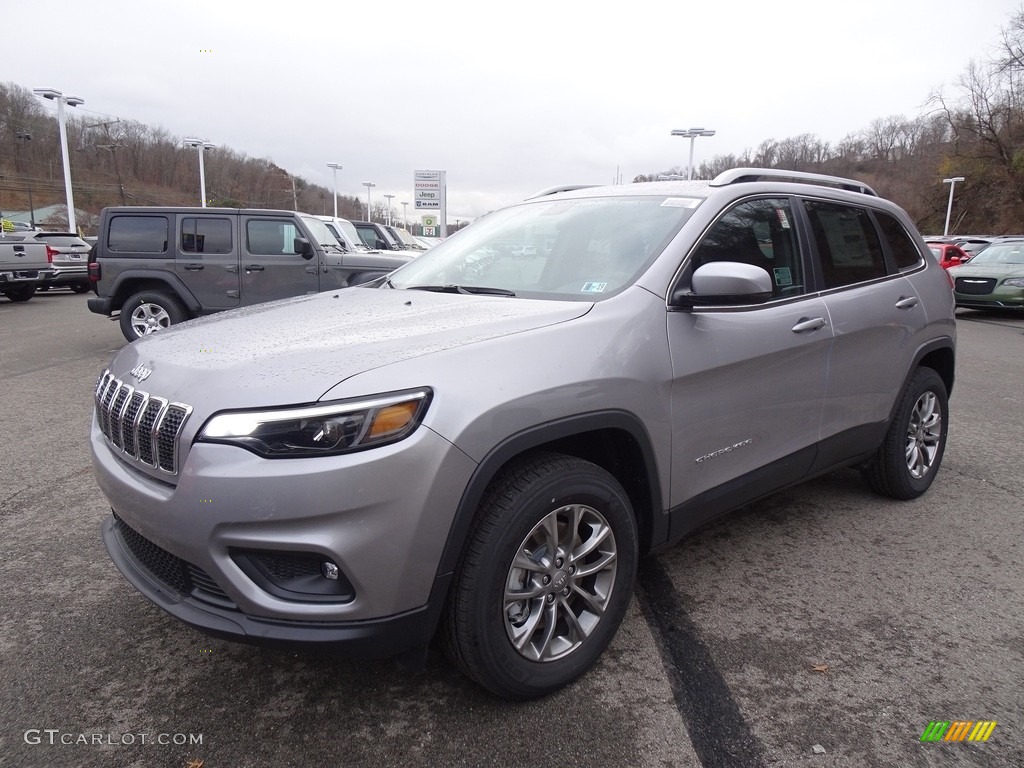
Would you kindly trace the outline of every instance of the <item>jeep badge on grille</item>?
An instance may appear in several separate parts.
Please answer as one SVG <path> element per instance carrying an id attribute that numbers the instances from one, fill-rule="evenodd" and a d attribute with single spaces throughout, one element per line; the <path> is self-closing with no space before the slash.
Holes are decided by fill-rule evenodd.
<path id="1" fill-rule="evenodd" d="M 138 365 L 130 371 L 130 375 L 137 379 L 140 383 L 144 381 L 152 374 L 152 370 L 141 364 Z"/>

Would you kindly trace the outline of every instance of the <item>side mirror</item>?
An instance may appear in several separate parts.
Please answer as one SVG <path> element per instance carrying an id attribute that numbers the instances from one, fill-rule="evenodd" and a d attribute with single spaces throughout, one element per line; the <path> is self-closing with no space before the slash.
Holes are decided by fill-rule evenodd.
<path id="1" fill-rule="evenodd" d="M 312 259 L 314 255 L 314 251 L 309 239 L 302 237 L 295 237 L 293 243 L 293 250 L 307 260 Z"/>
<path id="2" fill-rule="evenodd" d="M 750 264 L 722 261 L 716 261 L 704 265 L 695 270 L 691 278 L 691 285 L 689 289 L 684 286 L 675 288 L 670 298 L 670 305 L 675 307 L 690 308 L 699 305 L 720 305 L 760 303 L 770 298 L 773 290 L 772 279 L 766 270 Z"/>

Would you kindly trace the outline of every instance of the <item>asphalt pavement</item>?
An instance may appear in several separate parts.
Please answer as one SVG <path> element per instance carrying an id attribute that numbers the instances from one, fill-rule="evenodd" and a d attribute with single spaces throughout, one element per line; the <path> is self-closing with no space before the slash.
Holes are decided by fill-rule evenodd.
<path id="1" fill-rule="evenodd" d="M 0 303 L 0 766 L 234 768 L 289 766 L 703 766 L 1018 766 L 1024 763 L 1024 581 L 1022 570 L 1024 453 L 1019 440 L 1024 420 L 1024 317 L 958 312 L 959 353 L 949 441 L 942 470 L 928 495 L 908 503 L 873 496 L 853 470 L 833 473 L 735 512 L 642 564 L 636 597 L 620 632 L 595 669 L 571 686 L 540 701 L 510 705 L 468 683 L 433 649 L 424 670 L 412 672 L 391 661 L 360 663 L 304 651 L 271 651 L 207 638 L 167 616 L 135 592 L 107 559 L 98 531 L 109 510 L 92 477 L 87 438 L 95 379 L 123 341 L 116 323 L 88 313 L 84 296 L 54 290 L 23 303 Z M 997 722 L 986 742 L 921 742 L 922 733 L 935 721 Z"/>

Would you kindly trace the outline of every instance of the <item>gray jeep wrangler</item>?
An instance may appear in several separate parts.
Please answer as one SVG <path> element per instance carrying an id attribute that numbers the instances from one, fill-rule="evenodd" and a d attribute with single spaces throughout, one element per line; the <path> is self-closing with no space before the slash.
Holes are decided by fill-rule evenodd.
<path id="1" fill-rule="evenodd" d="M 240 641 L 332 645 L 348 656 L 420 655 L 437 632 L 458 668 L 501 697 L 526 698 L 550 693 L 587 671 L 612 639 L 631 599 L 640 554 L 668 546 L 718 514 L 836 468 L 857 467 L 874 490 L 896 499 L 913 499 L 928 490 L 942 462 L 956 354 L 951 285 L 903 211 L 855 180 L 739 168 L 708 182 L 670 182 L 550 191 L 481 219 L 397 271 L 366 286 L 299 297 L 183 324 L 124 347 L 97 380 L 91 442 L 97 479 L 113 508 L 102 529 L 108 553 L 129 582 L 168 613 L 207 633 Z"/>
<path id="2" fill-rule="evenodd" d="M 90 311 L 109 316 L 118 315 L 123 336 L 130 341 L 188 319 L 237 307 L 359 284 L 381 276 L 409 262 L 413 255 L 358 252 L 344 248 L 320 219 L 310 215 L 283 210 L 227 209 L 219 208 L 113 207 L 102 210 L 98 239 L 89 259 L 89 276 L 96 294 L 87 301 Z"/>

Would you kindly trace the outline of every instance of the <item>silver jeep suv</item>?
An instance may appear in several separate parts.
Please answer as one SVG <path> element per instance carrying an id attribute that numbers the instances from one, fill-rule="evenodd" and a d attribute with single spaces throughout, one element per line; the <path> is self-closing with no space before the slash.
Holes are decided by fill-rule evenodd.
<path id="1" fill-rule="evenodd" d="M 129 582 L 167 612 L 205 632 L 238 641 L 331 644 L 347 655 L 421 657 L 436 632 L 462 671 L 501 697 L 526 698 L 551 692 L 587 671 L 613 637 L 631 599 L 639 554 L 669 545 L 711 518 L 784 487 L 841 467 L 858 467 L 874 490 L 901 500 L 925 493 L 942 463 L 954 371 L 955 333 L 951 285 L 903 211 L 857 181 L 789 172 L 737 168 L 709 182 L 673 182 L 551 190 L 485 217 L 394 273 L 369 285 L 274 302 L 181 324 L 121 349 L 97 382 L 91 438 L 97 481 L 113 507 L 102 532 L 110 556 Z"/>

